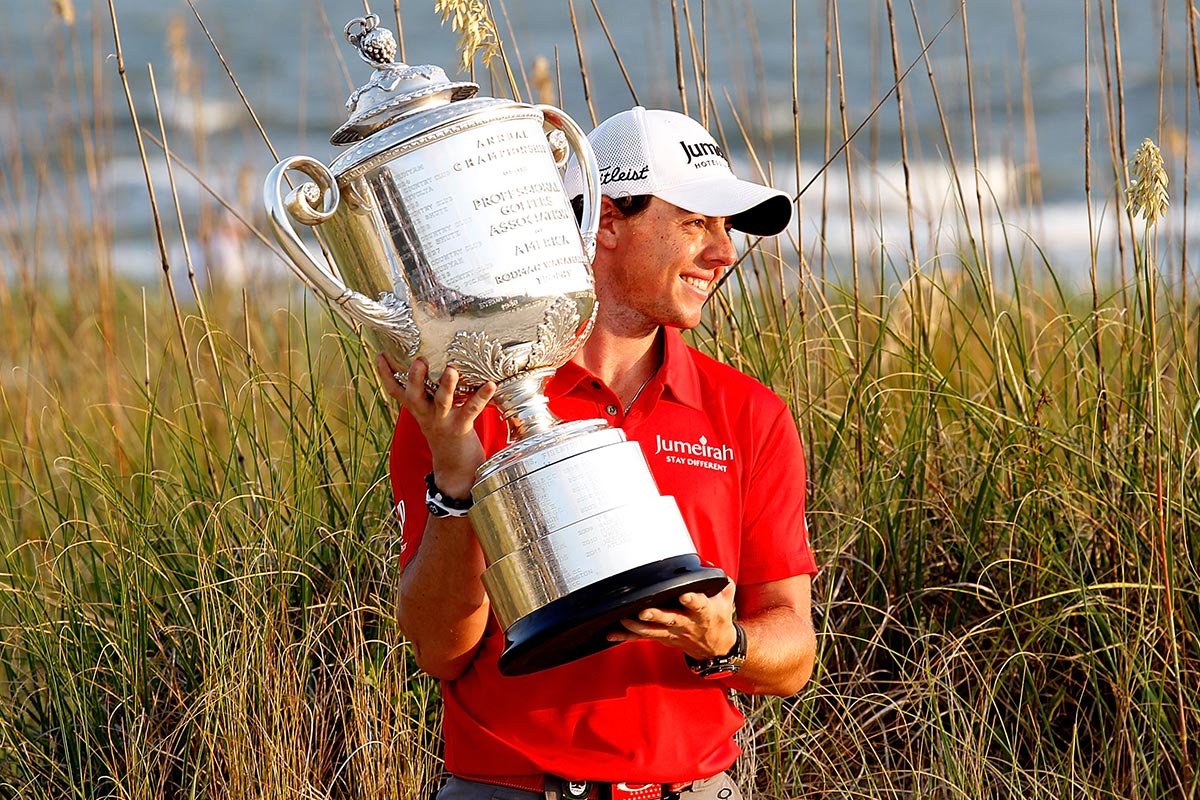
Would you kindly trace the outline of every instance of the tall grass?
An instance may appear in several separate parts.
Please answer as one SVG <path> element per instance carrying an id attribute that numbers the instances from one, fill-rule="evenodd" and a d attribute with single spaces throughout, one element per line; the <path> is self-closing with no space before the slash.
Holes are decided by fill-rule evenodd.
<path id="1" fill-rule="evenodd" d="M 878 31 L 889 52 L 894 91 L 849 103 L 841 69 L 859 46 L 843 41 L 837 0 L 827 2 L 825 20 L 829 77 L 823 147 L 830 164 L 797 202 L 806 219 L 853 218 L 856 248 L 845 266 L 817 239 L 760 242 L 724 284 L 694 342 L 773 386 L 794 408 L 810 454 L 810 521 L 823 570 L 814 587 L 820 651 L 814 682 L 796 699 L 740 698 L 748 716 L 738 777 L 755 797 L 1196 797 L 1200 691 L 1200 362 L 1194 281 L 1183 241 L 1124 212 L 1127 158 L 1118 9 L 1114 0 L 1080 3 L 1080 27 L 1103 102 L 1080 109 L 1081 126 L 1107 127 L 1106 150 L 1089 153 L 1081 190 L 1101 227 L 1121 226 L 1112 270 L 1094 249 L 1090 294 L 1077 297 L 1033 237 L 1002 221 L 1020 210 L 996 205 L 977 179 L 978 141 L 963 161 L 931 51 L 972 73 L 967 8 L 888 3 Z M 23 171 L 84 160 L 90 186 L 111 149 L 112 119 L 83 118 L 73 137 L 48 138 L 30 160 L 6 154 L 0 254 L 13 279 L 0 282 L 0 498 L 0 798 L 421 798 L 439 779 L 438 686 L 416 670 L 392 620 L 398 548 L 385 472 L 393 410 L 373 380 L 368 348 L 292 282 L 255 281 L 243 289 L 196 285 L 190 257 L 174 264 L 169 240 L 204 222 L 184 218 L 172 185 L 155 199 L 161 240 L 162 289 L 134 286 L 109 264 L 114 210 L 67 197 L 68 215 L 27 221 L 17 209 L 29 207 Z M 766 177 L 802 150 L 799 123 L 789 143 L 764 137 L 757 110 L 719 98 L 706 59 L 722 4 L 672 0 L 673 52 L 660 54 L 682 107 L 708 123 Z M 835 209 L 821 182 L 877 169 L 854 136 L 895 114 L 910 236 L 893 252 L 851 180 L 847 208 Z M 61 65 L 50 96 L 84 109 L 121 82 L 111 63 L 86 63 L 74 14 L 60 13 Z M 953 187 L 950 209 L 939 221 L 914 215 L 909 152 L 918 145 L 944 154 Z M 151 162 L 197 169 L 172 152 L 153 97 L 128 96 Z M 541 73 L 536 97 L 551 91 L 544 67 L 527 71 L 513 40 L 487 74 L 496 93 Z M 918 142 L 905 117 L 918 87 L 934 100 L 942 140 Z M 594 3 L 571 19 L 603 25 L 609 50 L 589 54 L 579 28 L 570 33 L 585 65 L 622 55 L 603 18 L 610 4 Z M 215 202 L 266 245 L 257 208 L 215 195 Z M 1189 1 L 1188 106 L 1200 101 L 1195 21 Z M 62 242 L 74 253 L 65 283 L 51 268 Z M 896 25 L 911 23 L 921 50 L 904 49 Z M 93 21 L 92 40 L 115 44 L 113 26 Z M 1014 0 L 1014 20 L 1031 22 L 1035 7 Z M 1188 204 L 1186 160 L 1175 203 Z M 1023 196 L 1041 202 L 1035 170 Z M 793 41 L 801 8 L 789 11 Z"/>

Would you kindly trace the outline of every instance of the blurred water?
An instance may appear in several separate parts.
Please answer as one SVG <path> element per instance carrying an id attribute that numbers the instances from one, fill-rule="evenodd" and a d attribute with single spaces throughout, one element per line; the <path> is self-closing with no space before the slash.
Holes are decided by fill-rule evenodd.
<path id="1" fill-rule="evenodd" d="M 1035 152 L 1048 209 L 1042 218 L 1009 217 L 1011 233 L 1032 232 L 1058 262 L 1083 270 L 1090 245 L 1083 185 L 1085 79 L 1083 5 L 1079 0 L 969 0 L 967 5 L 983 191 L 1013 209 L 1022 205 Z M 114 127 L 104 141 L 100 204 L 111 210 L 119 235 L 117 263 L 130 274 L 150 274 L 156 265 L 142 168 L 117 75 L 107 4 L 76 2 L 74 38 L 67 33 L 50 0 L 0 0 L 0 168 L 8 171 L 1 186 L 0 229 L 27 228 L 38 218 L 66 205 L 67 185 L 83 186 L 82 157 L 71 167 L 56 156 L 55 136 L 88 125 L 96 111 L 70 91 L 74 41 L 84 65 L 97 64 Z M 736 142 L 739 123 L 752 131 L 759 160 L 772 166 L 777 185 L 795 190 L 797 177 L 792 140 L 794 95 L 801 123 L 800 184 L 808 183 L 824 161 L 827 4 L 816 0 L 798 0 L 794 84 L 791 4 L 780 0 L 689 0 L 691 27 L 707 29 L 705 67 L 722 129 Z M 327 136 L 344 118 L 343 99 L 368 73 L 340 36 L 345 21 L 363 13 L 363 0 L 198 0 L 194 3 L 281 158 L 300 151 L 328 161 L 337 155 Z M 115 0 L 125 62 L 142 124 L 156 129 L 148 69 L 152 64 L 172 147 L 237 207 L 257 214 L 260 181 L 276 159 L 258 133 L 185 0 Z M 1127 135 L 1132 147 L 1146 135 L 1161 141 L 1175 173 L 1196 137 L 1186 131 L 1186 19 L 1168 23 L 1165 104 L 1166 130 L 1158 130 L 1160 25 L 1146 0 L 1119 0 Z M 671 3 L 666 0 L 600 0 L 599 6 L 640 103 L 680 108 L 674 63 Z M 537 56 L 558 64 L 564 109 L 586 127 L 590 125 L 567 0 L 493 0 L 509 57 L 528 72 Z M 945 221 L 954 217 L 948 157 L 924 65 L 917 65 L 905 83 L 919 230 L 928 243 L 958 235 Z M 907 230 L 894 101 L 889 101 L 857 141 L 856 196 L 870 210 L 861 239 L 905 250 Z M 893 82 L 885 3 L 876 0 L 838 2 L 849 127 L 864 119 Z M 927 40 L 950 22 L 929 50 L 960 173 L 970 178 L 971 146 L 962 27 L 956 0 L 916 0 L 916 13 Z M 634 99 L 590 2 L 575 0 L 593 106 L 600 117 L 629 106 Z M 410 63 L 438 63 L 452 72 L 457 60 L 456 35 L 440 25 L 431 0 L 399 0 L 405 56 Z M 831 199 L 825 241 L 835 256 L 849 248 L 845 171 L 839 162 L 803 199 L 805 242 L 818 241 L 820 194 Z M 1096 192 L 1112 187 L 1100 64 L 1092 65 L 1092 118 Z M 896 3 L 902 68 L 919 56 L 919 41 L 908 3 Z M 177 170 L 179 192 L 189 215 L 211 201 L 196 183 Z M 1036 137 L 1027 140 L 1023 104 L 1027 79 Z M 199 93 L 181 92 L 175 68 L 201 81 Z M 163 198 L 168 187 L 160 154 L 153 150 L 157 185 Z M 370 5 L 391 26 L 394 4 L 374 0 Z M 740 172 L 753 171 L 748 153 L 734 153 Z M 185 34 L 182 48 L 167 35 L 173 21 Z M 1023 18 L 1025 61 L 1019 57 L 1018 18 Z M 840 135 L 836 95 L 833 100 L 835 146 Z M 685 61 L 688 85 L 694 87 L 693 64 Z M 93 75 L 81 76 L 90 97 Z"/>

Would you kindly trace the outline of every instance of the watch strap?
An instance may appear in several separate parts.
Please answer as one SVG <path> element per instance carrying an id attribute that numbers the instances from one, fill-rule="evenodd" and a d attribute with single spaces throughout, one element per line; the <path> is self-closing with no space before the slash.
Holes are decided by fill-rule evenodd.
<path id="1" fill-rule="evenodd" d="M 734 625 L 736 636 L 735 643 L 730 652 L 725 655 L 702 660 L 693 658 L 685 654 L 685 659 L 689 668 L 694 674 L 707 679 L 718 679 L 725 678 L 737 673 L 745 662 L 747 651 L 747 641 L 744 628 L 735 620 Z"/>
<path id="2" fill-rule="evenodd" d="M 432 472 L 426 475 L 425 480 L 427 490 L 425 499 L 426 507 L 431 515 L 439 518 L 454 517 L 464 517 L 468 515 L 470 509 L 473 505 L 473 498 L 460 499 L 447 496 L 437 486 Z"/>

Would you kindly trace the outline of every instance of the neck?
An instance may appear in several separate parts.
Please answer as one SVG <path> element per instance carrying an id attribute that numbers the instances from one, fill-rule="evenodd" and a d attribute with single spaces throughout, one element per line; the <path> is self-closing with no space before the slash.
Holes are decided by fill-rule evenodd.
<path id="1" fill-rule="evenodd" d="M 633 337 L 619 335 L 597 327 L 574 359 L 579 364 L 605 382 L 626 405 L 662 364 L 663 357 L 662 329 L 656 329 L 649 334 Z"/>

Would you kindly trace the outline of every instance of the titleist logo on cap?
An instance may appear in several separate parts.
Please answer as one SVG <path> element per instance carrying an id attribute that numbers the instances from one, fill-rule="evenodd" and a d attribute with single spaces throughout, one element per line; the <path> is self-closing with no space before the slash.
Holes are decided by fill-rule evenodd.
<path id="1" fill-rule="evenodd" d="M 692 144 L 688 144 L 681 140 L 679 143 L 687 156 L 686 164 L 690 164 L 694 158 L 698 158 L 707 155 L 711 155 L 726 159 L 725 155 L 719 146 L 712 142 L 700 142 Z"/>
<path id="2" fill-rule="evenodd" d="M 611 166 L 602 166 L 599 171 L 600 173 L 600 180 L 602 185 L 615 182 L 644 180 L 648 177 L 649 169 L 649 165 L 645 165 L 637 169 L 626 169 L 618 165 Z"/>

